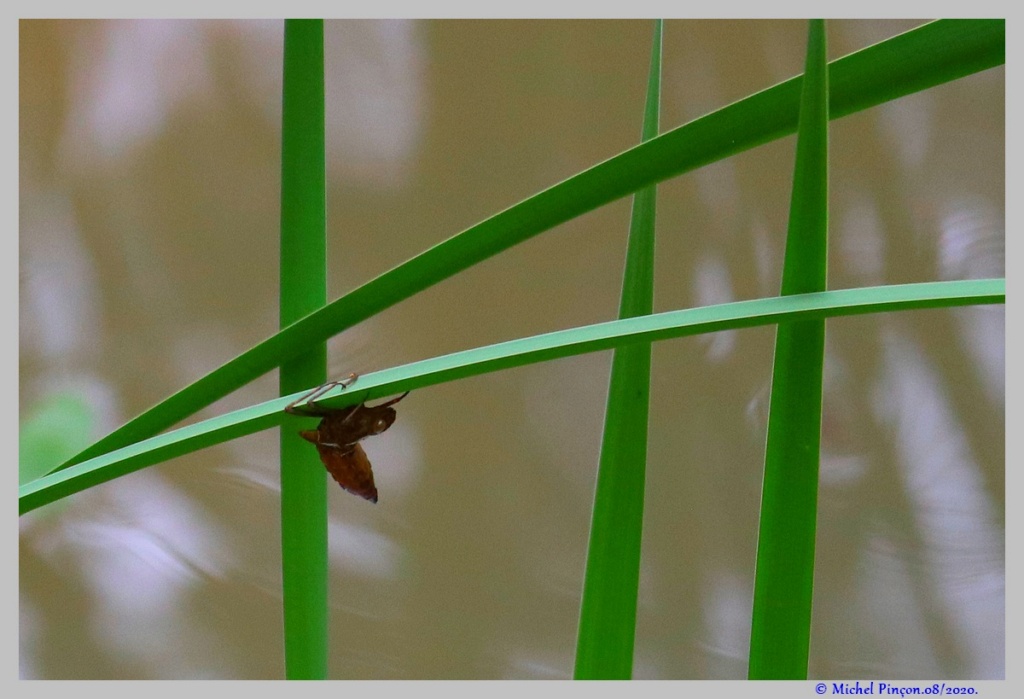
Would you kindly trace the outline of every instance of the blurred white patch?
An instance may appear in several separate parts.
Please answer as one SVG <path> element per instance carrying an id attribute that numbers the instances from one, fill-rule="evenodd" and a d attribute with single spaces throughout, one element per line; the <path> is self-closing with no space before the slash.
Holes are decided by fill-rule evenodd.
<path id="1" fill-rule="evenodd" d="M 822 452 L 821 456 L 820 481 L 821 487 L 835 488 L 853 485 L 861 480 L 867 472 L 868 461 L 862 456 L 854 454 L 830 454 Z"/>
<path id="2" fill-rule="evenodd" d="M 971 356 L 975 362 L 988 395 L 996 402 L 1005 403 L 1006 381 L 1005 377 L 1006 355 L 1006 318 L 1004 305 L 968 307 L 959 309 L 954 313 L 962 332 L 963 338 L 962 345 Z"/>
<path id="3" fill-rule="evenodd" d="M 398 578 L 404 555 L 403 549 L 389 537 L 374 530 L 331 518 L 328 523 L 329 557 L 333 564 L 357 575 L 384 580 L 394 580 Z"/>
<path id="4" fill-rule="evenodd" d="M 592 501 L 597 465 L 600 453 L 600 437 L 607 403 L 612 352 L 590 354 L 539 364 L 531 368 L 522 384 L 522 409 L 525 414 L 525 424 L 548 455 L 546 461 L 551 464 L 573 492 Z"/>
<path id="5" fill-rule="evenodd" d="M 535 679 L 540 680 L 572 680 L 572 669 L 574 662 L 574 658 L 566 654 L 553 651 L 540 654 L 544 657 L 535 657 L 528 655 L 526 650 L 510 652 L 507 659 L 508 667 L 502 679 L 509 680 Z"/>
<path id="6" fill-rule="evenodd" d="M 239 350 L 236 340 L 222 321 L 186 319 L 181 320 L 179 330 L 169 341 L 172 345 L 170 355 L 174 363 L 179 385 L 187 385 L 217 368 L 237 354 Z M 246 407 L 272 397 L 256 393 L 250 383 L 198 411 L 201 416 L 210 417 Z"/>
<path id="7" fill-rule="evenodd" d="M 212 71 L 208 61 L 209 49 L 208 22 L 193 20 L 112 20 L 101 23 L 98 35 L 84 31 L 76 37 L 71 54 L 71 110 L 66 121 L 62 147 L 69 159 L 91 170 L 99 163 L 114 168 L 162 132 L 175 109 L 192 100 L 206 98 L 213 89 Z"/>
<path id="8" fill-rule="evenodd" d="M 422 135 L 425 110 L 424 95 L 425 52 L 415 20 L 391 20 L 325 23 L 325 65 L 328 166 L 331 172 L 348 180 L 371 182 L 377 186 L 401 186 L 408 178 L 416 149 Z"/>
<path id="9" fill-rule="evenodd" d="M 392 19 L 388 20 L 327 20 L 324 26 L 325 58 L 325 107 L 327 162 L 330 177 L 345 181 L 382 187 L 401 187 L 408 178 L 423 131 L 425 51 L 415 20 Z M 231 20 L 231 30 L 241 46 L 242 69 L 254 99 L 269 123 L 281 125 L 281 65 L 283 53 L 283 23 L 278 20 Z"/>
<path id="10" fill-rule="evenodd" d="M 767 69 L 771 81 L 764 84 L 775 84 L 788 79 L 803 72 L 805 58 L 800 48 L 795 45 L 791 38 L 792 34 L 784 27 L 778 23 L 772 22 L 763 22 L 760 31 L 756 32 L 755 37 L 762 52 L 760 69 Z M 830 33 L 834 31 L 835 23 L 829 25 Z"/>
<path id="11" fill-rule="evenodd" d="M 279 469 L 265 467 L 272 462 L 265 459 L 252 460 L 243 458 L 239 459 L 236 454 L 231 461 L 236 463 L 241 462 L 244 466 L 219 468 L 217 472 L 233 479 L 237 482 L 251 488 L 272 493 L 280 493 L 280 484 Z M 276 457 L 274 463 L 278 462 Z"/>
<path id="12" fill-rule="evenodd" d="M 19 318 L 22 352 L 40 355 L 48 362 L 60 365 L 95 355 L 101 351 L 100 343 L 97 278 L 90 255 L 82 241 L 71 203 L 62 192 L 28 186 L 22 188 L 21 220 L 19 225 L 21 290 Z"/>
<path id="13" fill-rule="evenodd" d="M 891 38 L 898 32 L 908 31 L 911 27 L 924 23 L 918 20 L 900 20 L 907 23 L 906 27 L 894 31 L 894 19 L 859 19 L 853 20 L 844 20 L 829 22 L 829 31 L 841 31 L 845 37 L 847 42 L 858 47 L 866 47 Z"/>
<path id="14" fill-rule="evenodd" d="M 70 160 L 93 172 L 98 164 L 116 168 L 164 131 L 172 115 L 191 105 L 205 102 L 205 109 L 216 109 L 221 99 L 216 81 L 230 79 L 214 74 L 213 61 L 217 51 L 232 44 L 238 49 L 230 56 L 239 65 L 240 89 L 271 124 L 280 127 L 284 24 L 279 20 L 164 20 L 105 20 L 96 33 L 82 32 L 75 41 L 71 63 L 71 109 L 64 127 L 62 150 Z M 375 186 L 398 187 L 406 181 L 423 131 L 425 51 L 414 20 L 325 21 L 325 105 L 327 161 L 330 176 Z"/>
<path id="15" fill-rule="evenodd" d="M 735 300 L 731 278 L 727 267 L 720 257 L 705 255 L 697 262 L 694 283 L 694 291 L 697 306 L 707 306 L 731 302 Z M 735 349 L 737 330 L 726 330 L 699 336 L 699 340 L 706 348 L 706 355 L 709 360 L 716 363 L 727 359 Z"/>
<path id="16" fill-rule="evenodd" d="M 881 104 L 875 108 L 883 138 L 888 144 L 903 168 L 911 170 L 921 167 L 928 155 L 934 130 L 934 117 L 936 109 L 936 98 L 932 92 L 922 91 Z"/>
<path id="17" fill-rule="evenodd" d="M 39 675 L 33 660 L 38 656 L 40 629 L 39 614 L 34 605 L 26 599 L 24 595 L 19 595 L 19 623 L 18 634 L 19 656 L 19 679 L 37 679 Z"/>
<path id="18" fill-rule="evenodd" d="M 769 381 L 762 384 L 760 388 L 749 398 L 745 410 L 745 416 L 748 427 L 758 442 L 764 442 L 767 437 L 767 424 L 769 415 L 770 393 L 771 385 Z"/>
<path id="19" fill-rule="evenodd" d="M 979 199 L 950 201 L 941 216 L 939 247 L 939 273 L 942 280 L 1005 277 L 1005 219 L 1003 209 L 989 201 Z"/>
<path id="20" fill-rule="evenodd" d="M 768 226 L 758 217 L 752 222 L 750 233 L 753 241 L 758 287 L 763 295 L 772 296 L 778 295 L 780 290 L 781 269 L 780 256 Z"/>
<path id="21" fill-rule="evenodd" d="M 837 231 L 839 259 L 850 275 L 866 286 L 882 284 L 882 276 L 885 265 L 886 244 L 883 232 L 883 223 L 874 201 L 859 195 L 853 203 L 843 209 L 839 217 Z"/>
<path id="22" fill-rule="evenodd" d="M 276 500 L 280 491 L 280 445 L 279 430 L 270 429 L 227 442 L 219 446 L 231 452 L 230 458 L 223 459 L 214 468 L 219 476 L 223 476 L 230 482 L 252 491 L 256 497 L 262 498 L 270 495 Z"/>
<path id="23" fill-rule="evenodd" d="M 715 570 L 703 578 L 703 593 L 705 616 L 704 626 L 708 635 L 705 649 L 708 655 L 706 677 L 736 677 L 738 669 L 746 667 L 750 638 L 750 619 L 752 600 L 752 590 L 750 582 L 729 571 Z"/>
<path id="24" fill-rule="evenodd" d="M 677 70 L 668 71 L 666 75 L 667 84 L 663 88 L 664 95 L 673 99 L 682 107 L 685 122 L 697 118 L 721 107 L 724 101 L 721 72 L 721 67 L 714 59 L 710 51 L 703 50 L 702 46 L 684 42 L 682 47 L 683 57 L 676 66 Z"/>
<path id="25" fill-rule="evenodd" d="M 942 669 L 932 649 L 933 644 L 928 637 L 920 601 L 914 594 L 914 584 L 906 561 L 900 556 L 891 540 L 880 537 L 869 538 L 861 553 L 862 561 L 856 566 L 857 578 L 849 587 L 855 597 L 851 602 L 857 613 L 851 615 L 855 628 L 840 640 L 843 655 L 872 658 L 884 658 L 882 662 L 844 663 L 840 666 L 855 674 L 859 671 L 860 676 L 904 674 L 910 676 L 936 676 Z M 887 629 L 891 633 L 879 633 L 879 629 Z"/>
<path id="26" fill-rule="evenodd" d="M 83 397 L 94 413 L 94 435 L 106 434 L 122 421 L 117 396 L 107 382 L 84 370 L 103 353 L 98 281 L 92 258 L 82 240 L 71 202 L 65 194 L 58 190 L 40 188 L 27 176 L 21 189 L 19 261 L 20 265 L 19 334 L 20 351 L 24 357 L 36 358 L 45 364 L 47 370 L 23 388 L 21 399 L 27 406 L 44 396 L 73 392 Z"/>
<path id="27" fill-rule="evenodd" d="M 401 404 L 398 404 L 398 420 L 382 435 L 366 439 L 361 442 L 372 465 L 376 483 L 381 501 L 399 501 L 415 489 L 422 471 L 422 451 L 419 432 L 415 425 L 408 420 L 403 420 Z"/>
<path id="28" fill-rule="evenodd" d="M 996 278 L 1005 276 L 1005 222 L 1004 211 L 990 201 L 978 199 L 950 201 L 940 223 L 941 229 L 939 245 L 939 276 L 944 279 Z M 962 344 L 975 360 L 987 391 L 996 400 L 1005 401 L 1005 306 L 980 306 L 960 309 L 955 314 L 963 336 Z"/>
<path id="29" fill-rule="evenodd" d="M 232 19 L 217 23 L 220 34 L 231 39 L 238 49 L 236 56 L 240 79 L 245 88 L 242 94 L 247 97 L 268 123 L 280 131 L 282 114 L 283 54 L 284 22 L 279 19 Z"/>
<path id="30" fill-rule="evenodd" d="M 996 524 L 996 514 L 958 420 L 950 407 L 935 372 L 921 353 L 906 340 L 891 332 L 885 339 L 885 369 L 875 393 L 879 418 L 891 422 L 907 491 L 925 545 L 924 562 L 961 644 L 969 655 L 968 677 L 1003 678 L 1005 592 L 1002 533 Z"/>
<path id="31" fill-rule="evenodd" d="M 354 372 L 362 376 L 404 363 L 408 356 L 399 342 L 381 340 L 394 337 L 397 333 L 376 315 L 328 339 L 328 377 L 332 379 L 340 379 Z M 357 384 L 353 390 L 359 389 Z"/>
<path id="32" fill-rule="evenodd" d="M 726 159 L 707 165 L 696 170 L 692 175 L 696 180 L 699 195 L 703 203 L 714 213 L 714 217 L 718 220 L 724 220 L 734 217 L 740 206 L 741 199 L 740 190 L 738 185 L 735 161 L 731 159 Z"/>
<path id="33" fill-rule="evenodd" d="M 145 472 L 108 484 L 101 491 L 106 503 L 103 508 L 89 507 L 89 517 L 63 516 L 59 527 L 37 537 L 32 541 L 41 555 L 57 563 L 58 559 L 73 558 L 96 598 L 96 615 L 92 620 L 96 638 L 160 676 L 176 676 L 184 667 L 198 677 L 223 664 L 214 639 L 203 630 L 188 625 L 186 608 L 191 594 L 209 577 L 222 577 L 235 561 L 217 525 L 156 473 Z"/>
<path id="34" fill-rule="evenodd" d="M 662 664 L 655 662 L 655 660 L 645 655 L 638 655 L 634 657 L 633 666 L 632 678 L 636 680 L 656 680 L 664 678 L 664 668 Z"/>

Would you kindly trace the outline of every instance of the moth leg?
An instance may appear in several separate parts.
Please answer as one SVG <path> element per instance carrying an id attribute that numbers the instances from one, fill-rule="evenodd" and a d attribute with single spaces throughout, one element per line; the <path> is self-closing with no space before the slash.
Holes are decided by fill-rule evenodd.
<path id="1" fill-rule="evenodd" d="M 343 388 L 347 388 L 356 382 L 358 375 L 354 372 L 344 379 L 335 381 L 330 381 L 320 386 L 308 393 L 297 399 L 284 408 L 286 413 L 298 415 L 326 416 L 330 411 L 318 407 L 315 400 L 335 387 L 340 386 Z M 305 403 L 300 410 L 299 403 Z"/>
<path id="2" fill-rule="evenodd" d="M 316 412 L 314 414 L 321 416 L 333 411 L 321 409 L 316 405 L 316 400 L 335 386 L 339 386 L 343 389 L 347 388 L 355 383 L 358 378 L 358 374 L 353 372 L 343 379 L 334 381 L 329 381 L 306 398 L 306 404 Z"/>
<path id="3" fill-rule="evenodd" d="M 297 415 L 321 415 L 315 404 L 315 399 L 321 396 L 336 385 L 336 382 L 329 382 L 314 389 L 292 402 L 284 409 L 286 413 Z M 300 408 L 299 404 L 304 402 L 307 403 Z"/>
<path id="4" fill-rule="evenodd" d="M 342 419 L 341 424 L 345 424 L 357 413 L 359 409 L 365 407 L 365 403 L 358 404 Z"/>

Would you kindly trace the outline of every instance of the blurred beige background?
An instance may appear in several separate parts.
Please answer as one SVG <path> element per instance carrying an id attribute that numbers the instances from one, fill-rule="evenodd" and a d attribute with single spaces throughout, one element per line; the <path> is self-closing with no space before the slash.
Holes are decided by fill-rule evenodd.
<path id="1" fill-rule="evenodd" d="M 23 426 L 62 399 L 88 406 L 93 440 L 273 333 L 276 327 L 282 21 L 22 21 L 20 27 L 20 412 Z M 604 352 L 419 390 L 403 401 L 395 427 L 367 444 L 381 496 L 376 507 L 331 487 L 331 678 L 570 678 L 610 357 Z M 1000 678 L 1004 677 L 1004 312 L 990 307 L 840 319 L 828 324 L 818 551 L 810 676 L 825 678 Z M 332 299 L 501 209 L 638 142 L 652 31 L 648 21 L 327 21 L 326 40 L 329 274 Z M 141 471 L 20 519 L 20 671 L 23 678 L 277 678 L 283 676 L 276 433 L 268 431 Z M 763 327 L 655 345 L 646 514 L 634 677 L 646 679 L 745 678 L 757 520 L 774 331 Z M 1004 69 L 998 68 L 832 123 L 830 288 L 1004 275 Z M 367 371 L 512 338 L 612 319 L 617 311 L 630 201 L 622 200 L 537 237 L 338 336 L 329 345 L 332 375 Z M 656 311 L 778 294 L 795 140 L 791 136 L 659 186 Z M 662 129 L 667 130 L 802 71 L 806 27 L 802 21 L 675 21 L 666 22 Z M 830 55 L 835 58 L 911 28 L 922 22 L 847 20 L 829 24 Z M 274 397 L 273 373 L 200 413 L 202 419 Z"/>

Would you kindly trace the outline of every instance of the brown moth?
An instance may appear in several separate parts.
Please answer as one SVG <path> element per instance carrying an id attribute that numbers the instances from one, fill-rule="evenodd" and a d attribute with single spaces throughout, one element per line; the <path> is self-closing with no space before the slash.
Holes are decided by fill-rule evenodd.
<path id="1" fill-rule="evenodd" d="M 299 435 L 316 446 L 321 460 L 332 477 L 345 490 L 375 503 L 378 499 L 370 461 L 358 442 L 364 438 L 385 432 L 396 420 L 396 411 L 392 406 L 404 398 L 408 392 L 379 405 L 368 407 L 365 403 L 338 409 L 323 408 L 317 405 L 315 400 L 335 386 L 349 387 L 358 379 L 358 374 L 352 373 L 345 380 L 328 382 L 288 405 L 285 409 L 289 414 L 317 416 L 322 418 L 316 429 L 299 431 Z"/>

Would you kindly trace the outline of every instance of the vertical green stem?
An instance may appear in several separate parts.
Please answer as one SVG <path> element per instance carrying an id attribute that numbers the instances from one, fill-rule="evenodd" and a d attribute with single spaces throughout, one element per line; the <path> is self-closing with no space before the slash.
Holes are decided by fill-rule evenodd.
<path id="1" fill-rule="evenodd" d="M 822 400 L 822 378 L 825 324 L 823 320 L 782 323 L 777 330 L 756 565 L 748 677 L 752 679 L 806 679 L 811 619 Z M 828 114 L 827 50 L 824 20 L 811 20 L 799 119 L 796 161 L 782 284 L 782 295 L 825 291 L 827 266 Z"/>
<path id="2" fill-rule="evenodd" d="M 632 670 L 641 549 L 650 384 L 651 348 L 649 342 L 619 348 L 614 353 L 581 609 L 575 671 L 575 679 L 631 679 Z M 638 191 L 634 198 L 619 317 L 626 318 L 651 314 L 653 307 L 655 207 L 655 186 Z M 657 136 L 660 98 L 662 21 L 656 20 L 642 134 L 643 142 Z"/>
<path id="3" fill-rule="evenodd" d="M 323 20 L 285 20 L 282 135 L 280 294 L 280 323 L 282 328 L 326 303 L 324 57 Z M 324 679 L 327 671 L 327 545 L 326 474 L 313 449 L 297 435 L 300 419 L 286 421 L 281 431 L 281 476 L 282 556 L 286 678 L 291 679 Z M 326 379 L 326 345 L 320 342 L 307 352 L 280 365 L 280 391 L 282 396 L 323 383 Z"/>

